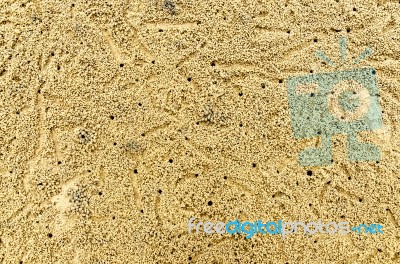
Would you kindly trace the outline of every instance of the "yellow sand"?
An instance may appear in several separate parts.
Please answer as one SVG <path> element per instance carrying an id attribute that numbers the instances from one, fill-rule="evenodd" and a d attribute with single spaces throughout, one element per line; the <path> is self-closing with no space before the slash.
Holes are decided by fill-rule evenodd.
<path id="1" fill-rule="evenodd" d="M 303 0 L 273 1 L 237 0 L 233 1 L 161 0 L 102 1 L 98 0 L 0 0 L 0 143 L 1 204 L 0 209 L 0 260 L 4 263 L 400 263 L 400 175 L 399 118 L 400 96 L 400 3 L 396 0 Z M 374 142 L 382 151 L 382 161 L 351 163 L 346 158 L 346 135 L 334 137 L 334 164 L 327 167 L 301 167 L 297 155 L 306 147 L 318 144 L 319 138 L 295 140 L 292 130 L 285 81 L 290 76 L 334 71 L 314 56 L 316 50 L 321 49 L 335 62 L 340 62 L 339 37 L 348 37 L 348 59 L 355 58 L 367 47 L 374 49 L 374 55 L 359 65 L 376 67 L 384 127 L 380 130 L 362 133 L 361 140 Z M 243 235 L 188 234 L 187 225 L 189 217 L 196 217 L 197 221 L 278 221 L 348 221 L 351 225 L 381 223 L 384 227 L 384 235 L 295 234 L 285 237 L 259 234 L 247 240 Z"/>

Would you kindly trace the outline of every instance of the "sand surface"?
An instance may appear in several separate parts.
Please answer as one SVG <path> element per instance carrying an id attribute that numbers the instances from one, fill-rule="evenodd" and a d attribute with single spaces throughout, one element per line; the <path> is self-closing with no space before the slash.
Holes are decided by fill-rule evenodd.
<path id="1" fill-rule="evenodd" d="M 0 0 L 0 258 L 2 263 L 317 263 L 400 263 L 400 111 L 400 2 L 391 0 L 291 0 L 283 1 L 245 0 L 132 0 L 128 1 L 72 0 Z M 368 99 L 368 90 L 357 86 L 361 94 L 359 112 L 351 116 L 342 116 L 342 122 L 353 122 L 374 105 L 379 105 L 366 120 L 367 131 L 355 132 L 355 141 L 366 142 L 349 160 L 347 133 L 333 133 L 331 142 L 322 140 L 331 130 L 315 131 L 301 120 L 299 134 L 316 133 L 307 137 L 295 138 L 293 110 L 288 92 L 290 78 L 336 72 L 366 68 L 376 69 L 367 74 L 379 92 Z M 348 222 L 352 225 L 379 223 L 384 226 L 384 234 L 291 234 L 284 239 L 278 235 L 258 234 L 247 240 L 244 235 L 188 233 L 188 221 L 192 216 L 198 221 L 296 221 Z M 299 84 L 297 93 L 324 101 L 317 84 Z M 304 148 L 326 146 L 326 151 L 313 159 L 307 156 L 299 158 Z M 357 64 L 350 64 L 369 47 L 374 53 Z M 341 64 L 341 41 L 347 39 L 345 63 Z M 316 56 L 316 51 L 323 51 L 332 64 Z M 297 109 L 297 114 L 311 106 L 306 103 Z M 343 113 L 336 105 L 335 115 L 338 119 Z M 319 122 L 323 130 L 331 125 Z M 332 94 L 334 102 L 342 99 Z"/>

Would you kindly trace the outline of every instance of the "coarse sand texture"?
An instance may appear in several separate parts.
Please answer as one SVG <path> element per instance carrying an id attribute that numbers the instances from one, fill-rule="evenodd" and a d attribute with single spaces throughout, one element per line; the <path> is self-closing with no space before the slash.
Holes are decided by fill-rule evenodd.
<path id="1" fill-rule="evenodd" d="M 32 264 L 195 263 L 319 263 L 400 263 L 400 2 L 395 0 L 108 0 L 0 0 L 0 263 Z M 309 222 L 331 224 L 332 228 L 309 229 Z M 335 232 L 336 223 L 348 223 L 350 232 Z M 260 229 L 259 223 L 278 222 L 266 233 Z M 296 231 L 287 222 L 303 222 Z M 218 223 L 210 234 L 207 222 Z M 246 223 L 237 230 L 235 224 Z"/>

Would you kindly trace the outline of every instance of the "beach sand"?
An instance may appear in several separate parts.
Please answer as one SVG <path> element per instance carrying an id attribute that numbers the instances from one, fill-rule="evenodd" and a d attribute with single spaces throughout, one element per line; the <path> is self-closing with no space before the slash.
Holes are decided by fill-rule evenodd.
<path id="1" fill-rule="evenodd" d="M 400 263 L 400 161 L 400 89 L 400 5 L 399 1 L 345 0 L 235 1 L 160 0 L 134 1 L 65 0 L 0 0 L 0 7 L 0 185 L 0 258 L 2 263 L 322 263 Z M 303 167 L 298 156 L 305 148 L 321 145 L 321 137 L 295 138 L 288 93 L 288 78 L 368 67 L 376 69 L 379 111 L 382 116 L 380 129 L 358 132 L 358 140 L 375 144 L 381 155 L 379 160 L 350 161 L 346 156 L 347 137 L 345 133 L 334 134 L 332 140 L 332 164 Z M 280 235 L 258 234 L 247 240 L 244 235 L 188 233 L 188 221 L 192 216 L 198 221 L 299 221 L 348 222 L 351 226 L 378 223 L 384 226 L 383 234 L 291 234 L 283 239 Z M 355 66 L 350 63 L 369 47 L 374 53 Z M 348 39 L 345 64 L 341 65 L 340 39 Z M 334 67 L 315 56 L 319 49 L 338 67 Z"/>

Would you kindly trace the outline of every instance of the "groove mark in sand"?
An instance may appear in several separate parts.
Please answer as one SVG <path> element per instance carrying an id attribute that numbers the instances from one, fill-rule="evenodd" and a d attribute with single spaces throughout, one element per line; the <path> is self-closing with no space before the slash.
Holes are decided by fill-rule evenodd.
<path id="1" fill-rule="evenodd" d="M 161 23 L 154 22 L 156 23 L 145 23 L 146 27 L 153 29 L 189 29 L 193 27 L 197 26 L 197 24 L 196 22 L 192 22 L 174 23 L 167 23 L 159 22 Z"/>
<path id="2" fill-rule="evenodd" d="M 38 161 L 40 164 L 40 157 L 39 157 L 42 152 L 45 140 L 46 135 L 44 130 L 45 124 L 45 109 L 43 104 L 44 98 L 43 94 L 38 94 L 37 96 L 37 100 L 36 107 L 38 115 L 38 125 L 39 135 L 38 144 L 35 150 L 34 157 L 31 158 L 27 163 L 29 170 L 28 174 L 25 176 L 23 181 L 25 190 L 26 191 L 28 192 L 29 188 L 29 176 L 32 172 L 33 174 L 34 166 L 38 165 Z"/>
<path id="3" fill-rule="evenodd" d="M 138 182 L 137 175 L 130 171 L 130 175 L 132 188 L 134 196 L 135 202 L 136 205 L 138 209 L 142 209 L 143 204 L 142 206 L 141 195 L 139 191 L 138 184 Z"/>
<path id="4" fill-rule="evenodd" d="M 105 39 L 107 43 L 110 48 L 112 54 L 118 63 L 122 61 L 120 53 L 117 47 L 113 41 L 110 35 L 107 30 L 103 29 L 102 32 Z"/>

